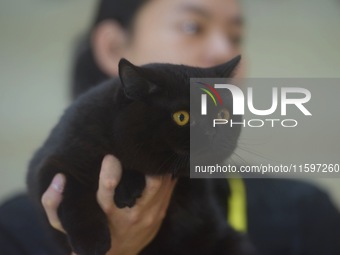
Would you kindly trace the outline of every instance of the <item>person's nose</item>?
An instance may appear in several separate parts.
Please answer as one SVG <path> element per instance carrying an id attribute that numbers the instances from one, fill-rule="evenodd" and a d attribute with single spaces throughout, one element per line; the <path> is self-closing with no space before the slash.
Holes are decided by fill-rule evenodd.
<path id="1" fill-rule="evenodd" d="M 216 32 L 212 33 L 210 37 L 206 46 L 207 48 L 205 59 L 205 64 L 208 66 L 212 66 L 220 64 L 225 62 L 231 59 L 235 53 L 233 49 L 232 45 L 229 39 L 223 34 L 216 31 Z"/>

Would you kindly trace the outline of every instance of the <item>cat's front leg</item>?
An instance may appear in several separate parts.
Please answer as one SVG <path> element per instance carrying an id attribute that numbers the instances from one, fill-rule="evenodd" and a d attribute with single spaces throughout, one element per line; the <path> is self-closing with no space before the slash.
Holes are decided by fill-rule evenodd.
<path id="1" fill-rule="evenodd" d="M 67 176 L 67 182 L 63 194 L 63 199 L 58 209 L 58 215 L 62 224 L 67 234 L 69 241 L 74 252 L 80 255 L 105 255 L 111 247 L 111 239 L 109 227 L 106 215 L 104 213 L 97 202 L 96 197 L 96 191 L 91 189 L 75 180 L 71 176 Z"/>
<path id="2" fill-rule="evenodd" d="M 121 179 L 118 185 L 115 190 L 114 201 L 117 207 L 121 208 L 128 207 L 132 207 L 135 205 L 137 198 L 141 197 L 143 191 L 145 187 L 145 175 L 136 171 L 127 169 L 123 169 Z"/>

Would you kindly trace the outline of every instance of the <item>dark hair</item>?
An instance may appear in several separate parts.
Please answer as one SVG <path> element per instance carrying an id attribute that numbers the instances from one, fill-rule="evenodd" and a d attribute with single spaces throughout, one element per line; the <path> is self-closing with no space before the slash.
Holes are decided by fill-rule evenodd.
<path id="1" fill-rule="evenodd" d="M 109 78 L 109 76 L 102 71 L 98 66 L 95 60 L 90 39 L 91 34 L 98 24 L 105 20 L 111 19 L 116 21 L 125 29 L 129 28 L 135 15 L 139 9 L 147 0 L 101 0 L 98 7 L 95 18 L 90 28 L 90 30 L 86 35 L 81 37 L 76 43 L 76 47 L 71 76 L 71 96 L 74 100 L 76 97 L 90 88 Z"/>

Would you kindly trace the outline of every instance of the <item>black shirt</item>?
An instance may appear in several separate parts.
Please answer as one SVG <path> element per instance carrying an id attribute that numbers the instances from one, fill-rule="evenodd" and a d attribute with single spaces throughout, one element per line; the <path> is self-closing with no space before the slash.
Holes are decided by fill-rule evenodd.
<path id="1" fill-rule="evenodd" d="M 328 195 L 313 185 L 297 181 L 277 179 L 245 179 L 247 195 L 248 233 L 251 240 L 261 255 L 340 255 L 340 213 L 331 202 Z M 26 195 L 22 194 L 11 199 L 0 207 L 0 254 L 9 255 L 64 255 L 52 237 L 48 234 L 46 222 L 38 216 L 38 212 Z M 221 179 L 216 181 L 221 192 L 226 192 L 227 182 Z M 226 205 L 226 200 L 220 202 Z"/>

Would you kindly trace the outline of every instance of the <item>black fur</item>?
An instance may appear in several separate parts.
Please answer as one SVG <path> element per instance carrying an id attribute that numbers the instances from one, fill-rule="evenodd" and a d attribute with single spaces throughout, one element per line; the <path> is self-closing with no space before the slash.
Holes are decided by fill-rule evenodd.
<path id="1" fill-rule="evenodd" d="M 154 175 L 172 174 L 179 179 L 172 198 L 166 218 L 156 238 L 141 254 L 150 255 L 175 255 L 186 254 L 208 255 L 247 254 L 247 246 L 243 244 L 243 239 L 226 224 L 225 216 L 220 213 L 212 187 L 211 180 L 188 179 L 190 142 L 189 135 L 189 125 L 178 126 L 172 118 L 173 113 L 180 110 L 190 111 L 189 77 L 230 77 L 239 61 L 239 57 L 230 62 L 213 68 L 205 69 L 166 64 L 153 64 L 141 67 L 136 67 L 124 59 L 119 63 L 120 79 L 113 79 L 94 88 L 77 99 L 65 112 L 42 147 L 38 150 L 29 165 L 28 184 L 30 193 L 38 202 L 56 173 L 66 174 L 67 182 L 63 195 L 63 200 L 58 209 L 58 214 L 69 237 L 69 241 L 74 251 L 81 255 L 103 255 L 110 249 L 110 236 L 107 219 L 96 200 L 96 194 L 101 163 L 105 155 L 112 154 L 119 159 L 123 167 L 123 175 L 115 193 L 114 200 L 118 207 L 133 206 L 145 187 L 145 174 Z M 230 156 L 236 146 L 240 129 L 229 129 L 228 143 L 220 159 Z"/>

